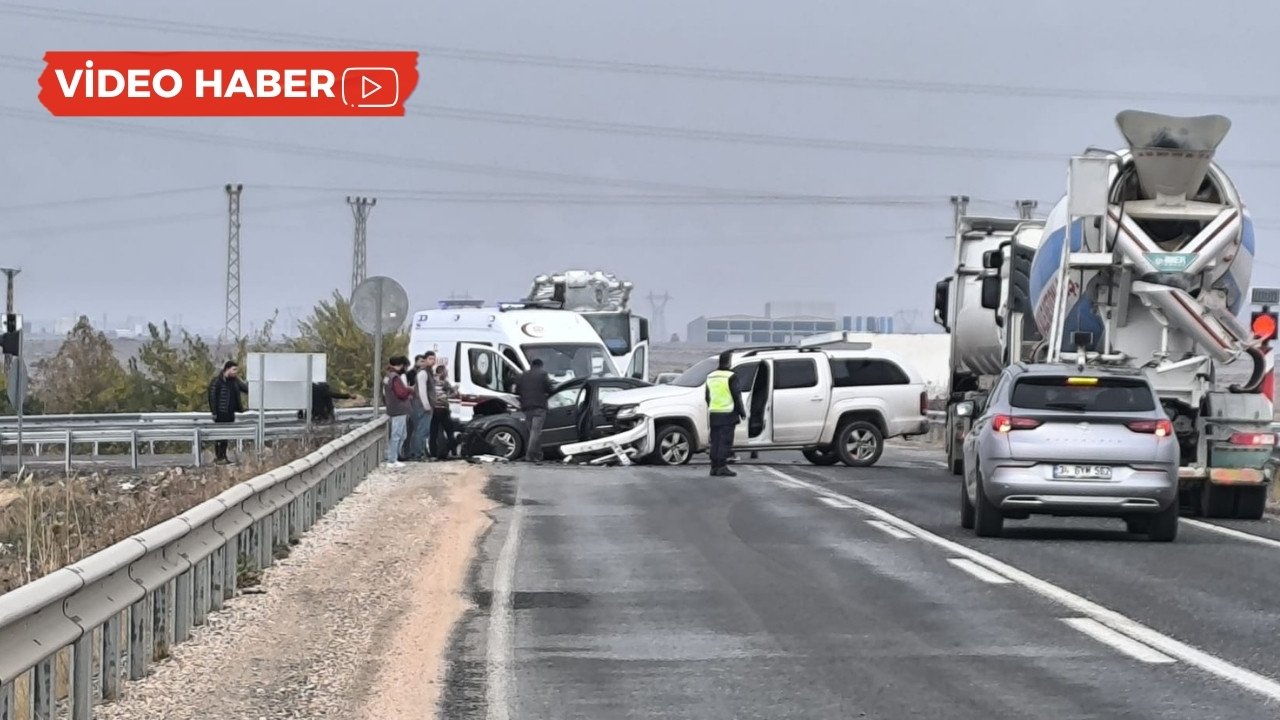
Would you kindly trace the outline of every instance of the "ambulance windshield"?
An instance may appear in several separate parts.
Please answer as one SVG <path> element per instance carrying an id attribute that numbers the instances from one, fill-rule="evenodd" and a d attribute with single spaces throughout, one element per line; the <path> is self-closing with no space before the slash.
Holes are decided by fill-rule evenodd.
<path id="1" fill-rule="evenodd" d="M 538 358 L 542 360 L 544 368 L 554 381 L 561 382 L 571 379 L 586 377 L 610 377 L 618 375 L 606 350 L 601 344 L 584 344 L 558 343 L 556 344 L 535 344 L 523 345 L 522 349 L 529 363 Z"/>

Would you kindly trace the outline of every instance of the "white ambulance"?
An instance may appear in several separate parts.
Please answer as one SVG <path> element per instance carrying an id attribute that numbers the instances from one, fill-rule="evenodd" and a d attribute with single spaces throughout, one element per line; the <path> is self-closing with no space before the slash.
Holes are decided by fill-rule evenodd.
<path id="1" fill-rule="evenodd" d="M 466 302 L 454 304 L 443 300 L 438 309 L 415 312 L 411 322 L 409 358 L 431 351 L 449 368 L 449 376 L 459 392 L 460 401 L 453 409 L 454 420 L 464 423 L 469 421 L 476 404 L 492 398 L 502 398 L 515 403 L 514 380 L 537 357 L 555 383 L 579 377 L 601 377 L 617 375 L 611 354 L 592 325 L 576 312 L 542 307 L 535 303 L 506 303 L 491 307 L 475 307 Z"/>

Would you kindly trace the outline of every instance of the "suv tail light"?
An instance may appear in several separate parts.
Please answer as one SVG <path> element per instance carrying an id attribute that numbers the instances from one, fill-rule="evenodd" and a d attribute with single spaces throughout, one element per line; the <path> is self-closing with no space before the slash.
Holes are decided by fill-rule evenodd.
<path id="1" fill-rule="evenodd" d="M 1029 418 L 1004 415 L 998 415 L 993 418 L 992 427 L 996 432 L 1005 433 L 1015 430 L 1028 430 L 1038 428 L 1042 423 L 1041 421 Z"/>
<path id="2" fill-rule="evenodd" d="M 1274 446 L 1276 443 L 1276 434 L 1272 433 L 1243 433 L 1237 432 L 1230 436 L 1229 443 L 1236 445 L 1252 445 L 1256 446 L 1269 445 Z"/>
<path id="3" fill-rule="evenodd" d="M 927 415 L 928 409 L 928 401 L 927 392 L 922 391 L 919 398 L 920 408 L 920 413 L 922 416 Z"/>
<path id="4" fill-rule="evenodd" d="M 1126 424 L 1127 428 L 1134 432 L 1140 433 L 1153 434 L 1158 437 L 1168 437 L 1173 435 L 1174 429 L 1171 421 L 1164 419 L 1159 420 L 1148 420 L 1131 422 Z"/>

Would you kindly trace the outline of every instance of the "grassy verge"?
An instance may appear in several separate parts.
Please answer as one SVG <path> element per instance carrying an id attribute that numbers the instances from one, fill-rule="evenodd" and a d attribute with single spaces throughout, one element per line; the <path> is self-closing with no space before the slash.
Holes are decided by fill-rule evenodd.
<path id="1" fill-rule="evenodd" d="M 123 472 L 97 472 L 69 477 L 43 478 L 28 474 L 0 486 L 0 594 L 67 565 L 182 512 L 243 481 L 298 458 L 322 444 L 325 440 L 281 442 L 271 447 L 260 463 L 256 457 L 247 458 L 238 465 L 197 468 L 176 468 L 142 474 Z"/>

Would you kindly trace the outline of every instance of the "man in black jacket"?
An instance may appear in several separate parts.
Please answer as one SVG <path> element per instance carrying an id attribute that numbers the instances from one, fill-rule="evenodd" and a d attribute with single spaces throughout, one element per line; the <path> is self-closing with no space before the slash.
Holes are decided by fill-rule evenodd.
<path id="1" fill-rule="evenodd" d="M 209 407 L 215 423 L 234 423 L 236 413 L 243 411 L 242 394 L 248 393 L 248 387 L 238 376 L 238 363 L 227 360 L 221 372 L 211 380 L 208 390 Z M 226 464 L 228 461 L 226 456 L 228 441 L 220 440 L 215 442 L 215 463 Z"/>
<path id="2" fill-rule="evenodd" d="M 553 383 L 543 367 L 542 359 L 536 358 L 531 361 L 531 368 L 516 379 L 516 392 L 529 427 L 528 442 L 525 458 L 532 462 L 542 462 L 541 433 L 545 419 L 549 397 L 553 390 Z"/>

